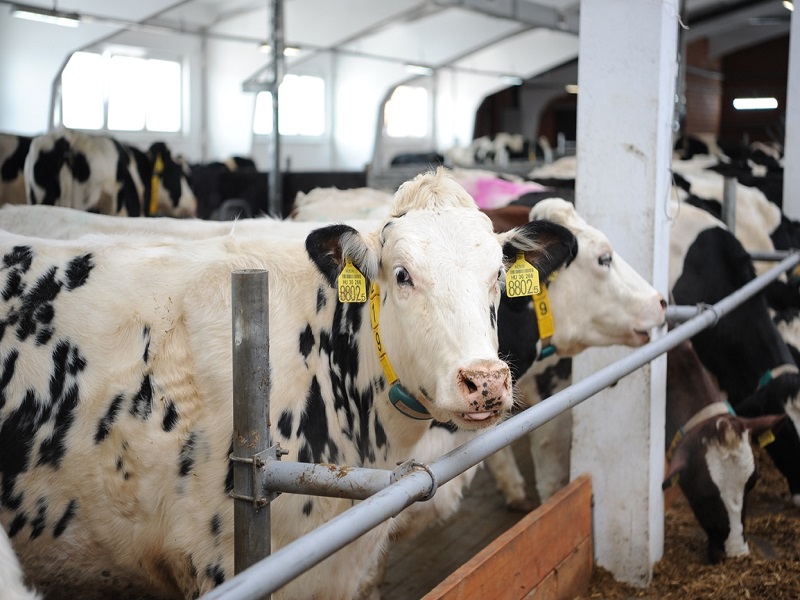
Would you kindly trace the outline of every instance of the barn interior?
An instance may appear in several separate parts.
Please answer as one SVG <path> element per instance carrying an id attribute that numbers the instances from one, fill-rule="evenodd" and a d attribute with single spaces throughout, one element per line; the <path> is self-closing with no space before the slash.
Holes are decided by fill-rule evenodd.
<path id="1" fill-rule="evenodd" d="M 226 200 L 244 200 L 250 215 L 289 216 L 297 193 L 320 187 L 354 188 L 367 186 L 393 192 L 403 180 L 439 161 L 453 167 L 453 150 L 468 148 L 474 140 L 503 133 L 522 135 L 527 151 L 521 156 L 469 166 L 522 176 L 554 159 L 576 155 L 580 130 L 581 0 L 283 0 L 140 0 L 136 2 L 97 0 L 0 0 L 0 132 L 32 137 L 60 127 L 107 135 L 143 149 L 161 140 L 196 169 L 193 184 L 200 218 L 211 219 Z M 682 0 L 677 3 L 677 75 L 672 122 L 673 142 L 692 136 L 714 139 L 722 150 L 733 155 L 753 142 L 785 145 L 791 69 L 800 59 L 790 42 L 794 6 L 790 0 Z M 467 556 L 520 518 L 510 514 L 489 523 L 491 513 L 502 509 L 500 496 L 491 496 L 468 506 L 467 518 L 485 523 L 482 541 L 463 550 Z M 236 157 L 251 159 L 255 167 L 221 174 L 200 168 Z M 411 597 L 405 572 L 397 570 L 386 598 Z M 733 101 L 744 98 L 774 98 L 774 108 L 741 111 Z M 277 84 L 289 78 L 295 86 L 292 96 L 270 100 Z M 434 572 L 428 580 L 420 576 L 414 594 L 427 591 L 442 578 Z M 142 107 L 163 107 L 169 104 L 172 111 L 160 122 Z M 165 67 L 170 80 L 144 68 L 148 60 Z M 417 156 L 418 163 L 396 165 L 401 156 Z M 454 552 L 445 558 L 463 562 L 467 558 Z M 276 135 L 273 124 L 276 115 L 281 125 Z"/>

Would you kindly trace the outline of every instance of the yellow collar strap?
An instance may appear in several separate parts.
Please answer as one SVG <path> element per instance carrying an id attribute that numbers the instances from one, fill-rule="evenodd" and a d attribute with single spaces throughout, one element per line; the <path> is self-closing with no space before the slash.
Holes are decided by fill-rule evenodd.
<path id="1" fill-rule="evenodd" d="M 149 217 L 156 213 L 158 206 L 158 202 L 160 183 L 164 167 L 163 160 L 161 154 L 157 154 L 154 164 L 153 173 L 151 179 L 151 189 L 149 207 Z"/>
<path id="2" fill-rule="evenodd" d="M 373 332 L 373 337 L 378 355 L 387 383 L 390 387 L 389 392 L 389 399 L 393 406 L 404 415 L 417 420 L 428 420 L 432 419 L 426 408 L 407 391 L 398 380 L 383 346 L 381 338 L 379 321 L 380 311 L 380 295 L 379 286 L 375 283 L 370 284 L 370 319 Z"/>
<path id="3" fill-rule="evenodd" d="M 554 333 L 554 322 L 550 305 L 548 293 L 546 285 L 541 285 L 539 294 L 533 294 L 532 299 L 536 316 L 540 339 L 542 343 L 542 347 L 537 360 L 543 359 L 555 353 L 556 348 L 552 341 L 552 337 Z"/>

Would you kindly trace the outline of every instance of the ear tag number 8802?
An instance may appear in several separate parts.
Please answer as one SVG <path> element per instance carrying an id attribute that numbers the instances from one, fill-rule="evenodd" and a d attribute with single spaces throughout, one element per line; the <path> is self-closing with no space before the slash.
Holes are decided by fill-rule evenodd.
<path id="1" fill-rule="evenodd" d="M 508 297 L 514 297 L 529 296 L 540 293 L 540 287 L 539 274 L 536 268 L 525 260 L 524 253 L 518 253 L 516 260 L 512 266 L 508 269 L 506 276 L 506 293 Z"/>
<path id="2" fill-rule="evenodd" d="M 365 303 L 367 298 L 366 291 L 366 283 L 364 275 L 354 266 L 349 258 L 348 258 L 342 271 L 337 280 L 338 300 L 343 303 Z"/>

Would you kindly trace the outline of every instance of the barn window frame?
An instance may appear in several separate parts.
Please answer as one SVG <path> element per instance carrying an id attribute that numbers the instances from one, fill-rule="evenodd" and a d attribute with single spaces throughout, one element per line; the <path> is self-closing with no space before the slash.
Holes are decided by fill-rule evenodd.
<path id="1" fill-rule="evenodd" d="M 135 48 L 108 48 L 102 51 L 92 50 L 75 51 L 70 57 L 60 75 L 59 101 L 55 105 L 54 123 L 72 129 L 97 132 L 114 133 L 177 135 L 184 133 L 185 69 L 184 61 L 173 56 L 166 56 Z M 130 113 L 130 109 L 141 107 L 138 124 L 119 122 L 119 117 Z M 90 108 L 81 118 L 73 119 L 67 114 L 70 107 Z M 127 99 L 131 91 L 142 90 L 131 100 Z M 160 93 L 148 95 L 147 89 L 158 89 Z M 168 76 L 157 78 L 159 68 Z M 169 98 L 164 91 L 170 87 Z M 85 93 L 88 88 L 92 94 Z"/>
<path id="2" fill-rule="evenodd" d="M 279 130 L 280 136 L 301 140 L 315 141 L 326 138 L 329 134 L 328 111 L 328 101 L 329 87 L 325 78 L 317 74 L 309 73 L 292 73 L 285 75 L 278 90 L 279 96 Z M 271 91 L 260 91 L 256 96 L 253 112 L 252 131 L 254 136 L 259 139 L 271 136 L 273 129 L 272 116 Z M 303 92 L 315 92 L 311 86 L 319 86 L 315 97 L 302 106 Z M 314 129 L 304 133 L 301 127 L 297 127 L 296 123 L 304 121 L 309 125 L 309 117 L 312 117 L 311 123 L 315 125 Z"/>

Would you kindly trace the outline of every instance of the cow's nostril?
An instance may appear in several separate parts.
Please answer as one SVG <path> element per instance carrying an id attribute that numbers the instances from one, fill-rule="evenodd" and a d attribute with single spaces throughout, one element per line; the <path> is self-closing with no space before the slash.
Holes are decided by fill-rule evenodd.
<path id="1" fill-rule="evenodd" d="M 664 309 L 668 308 L 667 307 L 667 302 L 662 298 L 660 301 L 661 307 Z"/>
<path id="2" fill-rule="evenodd" d="M 470 394 L 477 392 L 477 387 L 473 381 L 467 378 L 466 377 L 463 381 L 467 391 Z"/>

